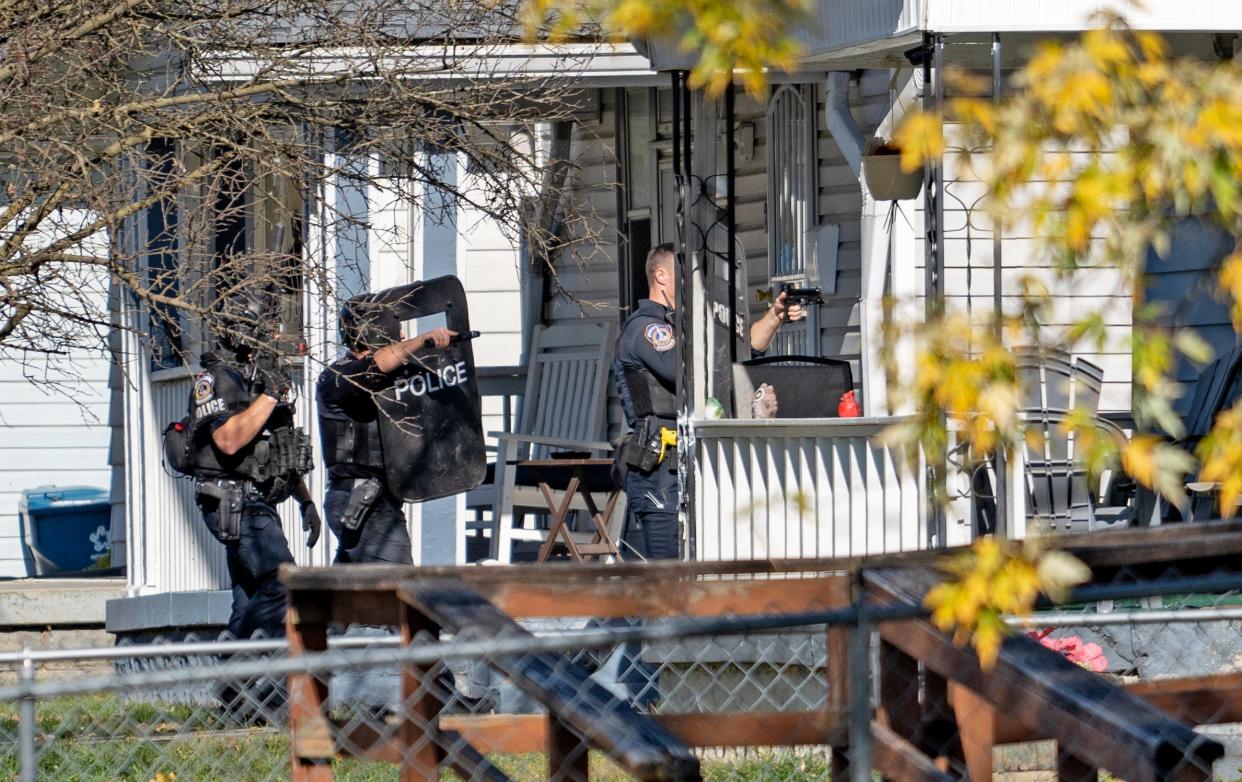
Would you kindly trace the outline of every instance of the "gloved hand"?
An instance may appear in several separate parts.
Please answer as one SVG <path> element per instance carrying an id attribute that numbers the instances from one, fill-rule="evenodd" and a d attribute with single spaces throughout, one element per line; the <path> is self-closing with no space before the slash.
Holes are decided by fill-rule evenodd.
<path id="1" fill-rule="evenodd" d="M 306 544 L 308 548 L 313 548 L 320 538 L 322 530 L 322 520 L 314 502 L 308 502 L 301 505 L 302 525 L 302 529 L 308 533 Z"/>
<path id="2" fill-rule="evenodd" d="M 267 394 L 281 400 L 287 399 L 292 387 L 292 379 L 284 368 L 280 366 L 278 356 L 256 358 L 254 368 L 254 389 L 256 393 Z"/>

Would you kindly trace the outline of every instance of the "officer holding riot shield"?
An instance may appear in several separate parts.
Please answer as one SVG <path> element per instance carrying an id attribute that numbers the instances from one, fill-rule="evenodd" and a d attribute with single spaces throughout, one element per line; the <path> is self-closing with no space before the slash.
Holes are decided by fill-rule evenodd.
<path id="1" fill-rule="evenodd" d="M 347 302 L 340 315 L 340 334 L 348 352 L 322 372 L 316 384 L 322 448 L 328 471 L 328 488 L 325 505 L 329 525 L 339 540 L 336 563 L 378 562 L 412 564 L 412 549 L 402 501 L 385 480 L 389 466 L 412 468 L 416 465 L 386 465 L 378 397 L 391 391 L 408 364 L 420 364 L 420 351 L 446 349 L 457 332 L 440 327 L 406 340 L 400 339 L 400 322 L 392 305 L 364 296 Z M 400 427 L 419 428 L 419 421 L 400 421 Z"/>
<path id="2" fill-rule="evenodd" d="M 293 560 L 275 506 L 292 496 L 299 501 L 308 547 L 313 547 L 321 534 L 321 519 L 302 478 L 311 468 L 311 448 L 306 434 L 294 425 L 290 378 L 280 367 L 271 346 L 273 331 L 268 307 L 262 298 L 239 296 L 222 306 L 220 342 L 226 353 L 205 353 L 202 358 L 203 370 L 196 374 L 190 398 L 186 450 L 189 473 L 194 477 L 196 500 L 210 533 L 225 546 L 233 600 L 228 630 L 237 638 L 248 638 L 258 630 L 270 637 L 284 634 L 285 588 L 276 578 L 279 565 Z"/>

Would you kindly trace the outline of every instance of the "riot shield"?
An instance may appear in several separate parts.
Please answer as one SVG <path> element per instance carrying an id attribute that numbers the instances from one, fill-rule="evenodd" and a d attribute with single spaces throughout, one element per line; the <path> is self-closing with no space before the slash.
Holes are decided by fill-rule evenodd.
<path id="1" fill-rule="evenodd" d="M 459 493 L 475 487 L 482 481 L 487 467 L 481 420 L 480 396 L 471 343 L 467 340 L 451 344 L 445 349 L 422 349 L 394 376 L 395 382 L 377 395 L 380 434 L 386 469 L 386 482 L 391 492 L 407 501 L 421 501 Z M 390 306 L 402 324 L 442 313 L 445 326 L 461 335 L 470 331 L 466 295 L 459 279 L 452 275 L 372 293 L 365 298 Z M 413 336 L 412 324 L 406 336 Z"/>

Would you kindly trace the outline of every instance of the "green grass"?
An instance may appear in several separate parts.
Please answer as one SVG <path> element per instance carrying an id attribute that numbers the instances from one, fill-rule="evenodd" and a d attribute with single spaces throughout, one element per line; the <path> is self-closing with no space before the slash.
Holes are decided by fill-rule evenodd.
<path id="1" fill-rule="evenodd" d="M 151 782 L 160 772 L 176 774 L 176 782 L 229 782 L 288 778 L 289 748 L 285 731 L 271 728 L 243 728 L 223 722 L 216 710 L 183 705 L 131 702 L 110 694 L 57 699 L 39 704 L 36 717 L 39 728 L 38 778 L 67 782 Z M 787 780 L 828 780 L 828 752 L 761 751 L 749 753 L 709 753 L 703 760 L 704 779 L 710 782 L 783 782 Z M 16 778 L 19 768 L 17 741 L 18 716 L 15 704 L 0 704 L 0 781 Z M 398 770 L 393 765 L 348 759 L 334 763 L 334 779 L 350 782 L 395 782 Z M 492 760 L 516 782 L 540 780 L 547 778 L 547 757 L 537 754 L 498 756 Z M 592 780 L 619 782 L 630 778 L 601 754 L 591 753 Z"/>

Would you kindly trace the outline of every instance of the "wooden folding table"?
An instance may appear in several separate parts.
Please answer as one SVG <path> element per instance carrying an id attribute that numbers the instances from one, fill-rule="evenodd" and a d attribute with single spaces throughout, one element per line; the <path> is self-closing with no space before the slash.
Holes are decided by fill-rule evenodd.
<path id="1" fill-rule="evenodd" d="M 550 524 L 547 536 L 540 548 L 536 561 L 540 563 L 547 561 L 558 539 L 565 544 L 571 558 L 581 563 L 591 557 L 613 556 L 620 559 L 620 551 L 608 531 L 608 524 L 616 508 L 621 492 L 607 481 L 607 499 L 601 512 L 593 495 L 601 490 L 601 480 L 591 481 L 588 473 L 607 473 L 612 463 L 612 459 L 594 458 L 576 459 L 550 459 L 521 461 L 518 466 L 533 470 L 538 487 L 550 513 Z M 567 520 L 575 493 L 582 497 L 596 532 L 589 543 L 577 543 L 573 538 Z"/>

